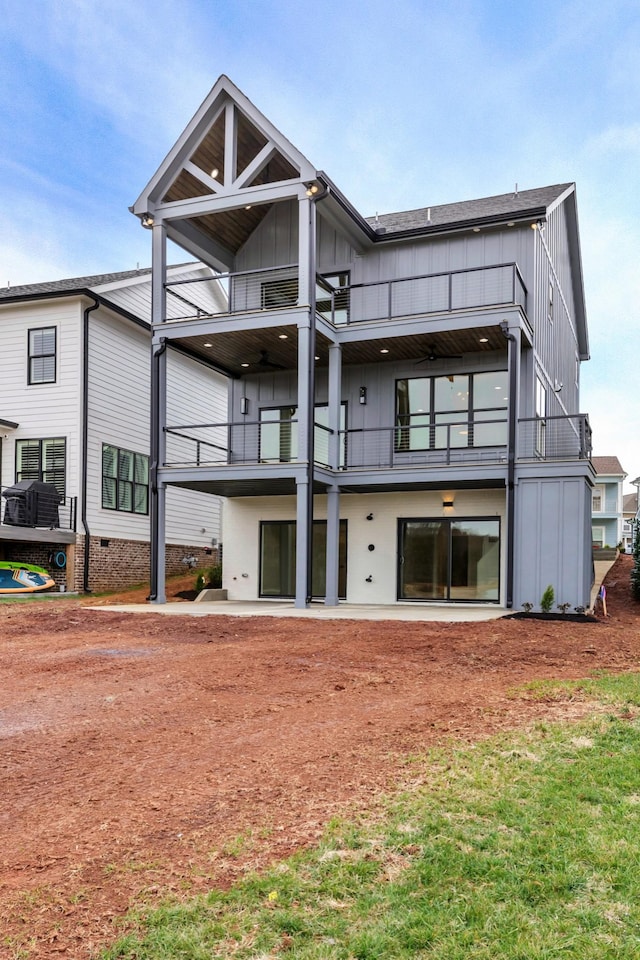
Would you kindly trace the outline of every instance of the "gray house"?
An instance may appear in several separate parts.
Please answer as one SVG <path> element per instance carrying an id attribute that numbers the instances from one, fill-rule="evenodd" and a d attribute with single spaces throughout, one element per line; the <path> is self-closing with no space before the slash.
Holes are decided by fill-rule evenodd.
<path id="1" fill-rule="evenodd" d="M 476 602 L 518 608 L 525 600 L 536 604 L 549 583 L 559 602 L 588 606 L 591 581 L 591 449 L 588 417 L 579 411 L 579 364 L 589 356 L 575 194 L 572 183 L 364 218 L 323 171 L 318 171 L 224 75 L 217 83 L 132 208 L 153 236 L 153 342 L 151 495 L 153 596 L 164 601 L 165 496 L 174 485 L 223 496 L 224 583 L 231 599 L 292 598 L 300 608 L 317 599 L 325 603 Z M 167 344 L 205 358 L 229 379 L 228 422 L 215 422 L 206 407 L 195 405 L 189 422 L 172 422 L 165 401 L 173 388 L 165 366 Z M 166 244 L 169 239 L 220 273 L 228 298 L 224 311 L 209 314 L 198 307 L 202 282 L 173 282 L 166 274 Z M 182 304 L 182 316 L 168 315 L 167 303 Z"/>

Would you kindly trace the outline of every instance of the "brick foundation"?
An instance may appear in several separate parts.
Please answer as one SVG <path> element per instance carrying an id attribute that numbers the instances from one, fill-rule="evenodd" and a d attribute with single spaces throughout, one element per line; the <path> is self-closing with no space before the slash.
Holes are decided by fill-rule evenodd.
<path id="1" fill-rule="evenodd" d="M 89 589 L 92 593 L 115 590 L 134 585 L 149 582 L 150 576 L 150 546 L 148 542 L 123 540 L 115 538 L 92 537 L 90 543 Z M 188 572 L 189 566 L 183 562 L 186 557 L 195 557 L 195 566 L 200 567 L 209 567 L 218 562 L 218 550 L 214 549 L 207 553 L 203 547 L 166 544 L 166 576 Z M 73 567 L 73 579 L 74 585 L 67 588 L 82 592 L 84 573 L 84 537 L 78 534 Z"/>
<path id="2" fill-rule="evenodd" d="M 134 541 L 111 538 L 92 537 L 90 551 L 89 588 L 91 592 L 104 592 L 149 582 L 150 576 L 150 546 L 148 542 Z M 6 556 L 1 558 L 43 567 L 50 573 L 58 588 L 62 587 L 69 592 L 83 592 L 85 536 L 78 535 L 76 545 L 56 545 L 32 543 L 0 543 Z M 195 557 L 195 566 L 202 568 L 210 567 L 218 562 L 218 548 L 206 552 L 202 547 L 166 544 L 166 576 L 189 571 L 189 565 L 183 562 L 185 557 Z M 57 568 L 54 564 L 54 555 L 63 550 L 67 559 L 66 568 Z"/>

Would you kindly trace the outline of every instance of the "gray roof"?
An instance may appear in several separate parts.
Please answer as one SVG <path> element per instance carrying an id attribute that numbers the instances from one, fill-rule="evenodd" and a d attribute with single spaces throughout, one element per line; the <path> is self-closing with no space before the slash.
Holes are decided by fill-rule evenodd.
<path id="1" fill-rule="evenodd" d="M 384 233 L 390 233 L 428 228 L 449 227 L 459 223 L 506 220 L 511 216 L 516 219 L 539 215 L 574 185 L 571 182 L 555 185 L 466 201 L 424 207 L 413 210 L 386 214 L 366 218 L 367 223 L 374 229 L 384 228 Z"/>
<path id="2" fill-rule="evenodd" d="M 636 513 L 638 504 L 638 495 L 636 490 L 636 492 L 624 494 L 623 497 L 623 513 Z"/>
<path id="3" fill-rule="evenodd" d="M 151 268 L 139 269 L 112 273 L 65 279 L 34 284 L 22 285 L 0 289 L 0 300 L 8 300 L 25 297 L 32 298 L 49 295 L 60 294 L 78 293 L 99 285 L 151 274 Z"/>

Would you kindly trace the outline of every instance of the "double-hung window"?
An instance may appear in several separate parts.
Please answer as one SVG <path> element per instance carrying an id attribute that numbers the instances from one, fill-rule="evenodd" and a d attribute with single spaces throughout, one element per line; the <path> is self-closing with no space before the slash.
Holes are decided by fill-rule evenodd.
<path id="1" fill-rule="evenodd" d="M 106 509 L 148 515 L 148 489 L 149 479 L 148 456 L 119 448 L 103 443 L 102 452 L 102 508 Z"/>
<path id="2" fill-rule="evenodd" d="M 66 440 L 62 438 L 43 438 L 45 439 L 22 440 L 16 440 L 16 481 L 27 480 L 37 480 L 54 485 L 61 496 L 65 497 L 66 451 Z"/>
<path id="3" fill-rule="evenodd" d="M 55 327 L 33 328 L 28 331 L 28 385 L 56 383 L 56 376 L 57 331 Z"/>

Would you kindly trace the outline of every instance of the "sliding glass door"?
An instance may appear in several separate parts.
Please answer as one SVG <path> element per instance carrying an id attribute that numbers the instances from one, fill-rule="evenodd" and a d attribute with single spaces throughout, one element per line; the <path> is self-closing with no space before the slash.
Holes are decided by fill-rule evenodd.
<path id="1" fill-rule="evenodd" d="M 500 541 L 500 522 L 498 518 L 458 519 L 437 519 L 417 518 L 399 520 L 398 548 L 398 599 L 408 600 L 499 602 Z"/>
<path id="2" fill-rule="evenodd" d="M 262 521 L 261 526 L 260 571 L 260 597 L 272 597 L 293 598 L 295 594 L 296 538 L 296 521 Z M 326 593 L 326 540 L 327 526 L 326 521 L 313 521 L 312 594 L 314 598 L 324 598 Z M 339 554 L 338 593 L 340 599 L 346 599 L 347 549 L 347 520 L 341 520 L 339 531 Z"/>

